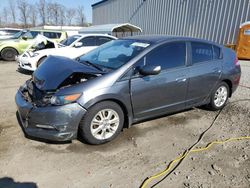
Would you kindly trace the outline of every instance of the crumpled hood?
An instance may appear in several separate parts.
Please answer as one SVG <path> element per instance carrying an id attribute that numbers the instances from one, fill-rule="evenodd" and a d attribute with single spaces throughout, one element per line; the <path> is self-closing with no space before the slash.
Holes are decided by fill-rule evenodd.
<path id="1" fill-rule="evenodd" d="M 98 70 L 93 67 L 83 64 L 71 59 L 63 57 L 55 56 L 49 56 L 39 67 L 33 74 L 33 80 L 37 87 L 41 90 L 56 90 L 64 80 L 74 73 L 83 73 L 95 75 L 101 74 L 105 73 Z"/>

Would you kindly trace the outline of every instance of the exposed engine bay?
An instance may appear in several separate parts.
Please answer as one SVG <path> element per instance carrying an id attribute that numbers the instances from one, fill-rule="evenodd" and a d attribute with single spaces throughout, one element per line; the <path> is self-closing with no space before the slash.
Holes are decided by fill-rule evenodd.
<path id="1" fill-rule="evenodd" d="M 58 90 L 88 81 L 88 80 L 96 78 L 96 77 L 100 75 L 95 75 L 82 73 L 76 72 L 78 73 L 74 73 L 68 77 L 60 84 L 56 90 L 43 90 L 39 89 L 39 84 L 37 85 L 36 81 L 33 76 L 31 79 L 27 80 L 24 86 L 20 87 L 19 91 L 21 92 L 25 100 L 32 103 L 33 105 L 38 106 L 44 106 L 51 105 L 50 100 L 51 98 Z"/>

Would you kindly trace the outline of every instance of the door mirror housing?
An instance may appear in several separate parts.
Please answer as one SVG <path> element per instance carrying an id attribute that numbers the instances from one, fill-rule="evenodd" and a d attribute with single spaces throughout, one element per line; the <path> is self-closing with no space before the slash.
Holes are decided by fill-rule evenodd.
<path id="1" fill-rule="evenodd" d="M 77 47 L 82 47 L 83 45 L 83 43 L 81 42 L 76 42 L 74 45 L 74 47 L 79 48 Z"/>
<path id="2" fill-rule="evenodd" d="M 24 40 L 27 40 L 29 38 L 26 36 L 22 36 L 23 41 Z"/>
<path id="3" fill-rule="evenodd" d="M 145 65 L 147 66 L 143 66 L 143 67 L 139 69 L 139 72 L 140 74 L 145 76 L 150 75 L 156 75 L 160 73 L 161 71 L 161 66 L 153 66 Z"/>

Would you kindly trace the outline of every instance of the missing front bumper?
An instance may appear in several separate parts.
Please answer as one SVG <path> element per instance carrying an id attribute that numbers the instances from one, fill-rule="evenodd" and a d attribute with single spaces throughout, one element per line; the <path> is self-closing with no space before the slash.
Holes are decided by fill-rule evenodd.
<path id="1" fill-rule="evenodd" d="M 31 103 L 25 100 L 20 91 L 18 91 L 15 98 L 21 125 L 22 125 L 24 131 L 27 135 L 32 137 L 55 141 L 65 141 L 75 139 L 77 136 L 78 126 L 82 118 L 87 111 L 77 103 L 74 103 L 61 106 L 34 107 Z M 36 125 L 43 125 L 43 127 L 39 126 Z"/>

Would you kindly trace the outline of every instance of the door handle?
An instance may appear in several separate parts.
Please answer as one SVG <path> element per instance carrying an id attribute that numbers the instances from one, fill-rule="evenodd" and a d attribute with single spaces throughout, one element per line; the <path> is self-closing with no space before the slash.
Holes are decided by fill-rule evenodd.
<path id="1" fill-rule="evenodd" d="M 213 71 L 215 73 L 220 73 L 222 71 L 218 68 L 214 68 Z"/>
<path id="2" fill-rule="evenodd" d="M 187 78 L 181 77 L 179 78 L 177 78 L 176 81 L 179 82 L 186 82 Z"/>

